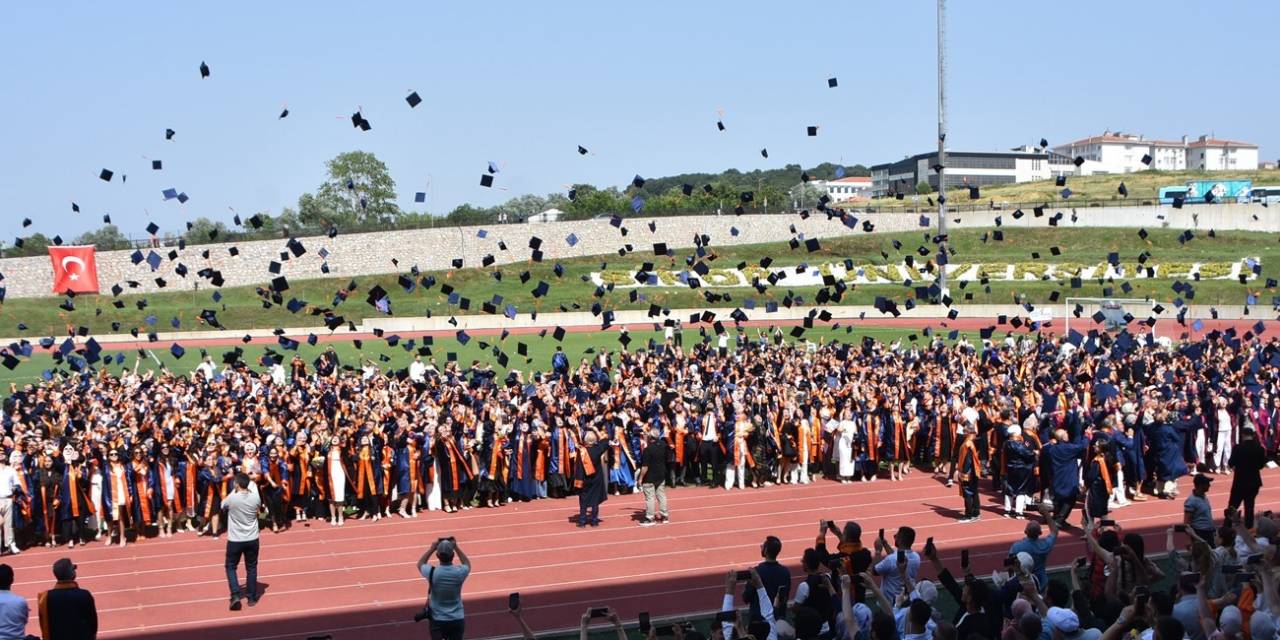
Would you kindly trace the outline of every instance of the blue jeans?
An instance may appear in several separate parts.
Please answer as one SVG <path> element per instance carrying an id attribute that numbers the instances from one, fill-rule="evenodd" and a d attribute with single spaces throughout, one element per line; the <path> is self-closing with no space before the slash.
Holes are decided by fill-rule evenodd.
<path id="1" fill-rule="evenodd" d="M 256 585 L 259 550 L 259 540 L 237 542 L 227 541 L 225 564 L 226 572 L 232 598 L 240 598 L 241 591 L 237 575 L 237 571 L 240 559 L 243 555 L 246 571 L 246 578 L 245 593 L 251 599 L 257 598 L 257 589 Z"/>

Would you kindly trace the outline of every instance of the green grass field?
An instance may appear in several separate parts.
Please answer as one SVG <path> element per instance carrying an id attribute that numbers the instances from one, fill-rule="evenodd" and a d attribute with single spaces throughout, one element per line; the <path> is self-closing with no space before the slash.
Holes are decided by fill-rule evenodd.
<path id="1" fill-rule="evenodd" d="M 568 332 L 562 341 L 556 341 L 550 332 L 542 338 L 537 334 L 511 335 L 504 339 L 497 336 L 472 336 L 465 346 L 454 337 L 436 338 L 430 346 L 432 354 L 423 358 L 435 357 L 439 368 L 443 368 L 452 353 L 463 369 L 476 360 L 488 363 L 504 374 L 510 367 L 526 373 L 549 370 L 551 357 L 557 345 L 562 347 L 575 368 L 581 358 L 594 357 L 588 350 L 621 350 L 620 331 Z M 366 340 L 359 349 L 350 341 L 322 342 L 313 347 L 302 341 L 297 351 L 309 364 L 323 351 L 332 346 L 343 364 L 359 368 L 366 359 L 372 360 L 384 371 L 408 367 L 423 341 L 416 339 L 413 350 L 404 349 L 405 340 L 393 348 L 384 339 Z M 184 375 L 190 373 L 202 359 L 200 349 L 185 345 L 186 352 L 181 359 L 175 358 L 167 348 L 152 348 L 141 358 L 136 350 L 104 352 L 104 357 L 124 353 L 125 360 L 121 365 L 113 363 L 106 369 L 114 374 L 138 365 L 140 371 L 157 370 L 156 358 L 173 373 Z M 880 341 L 907 340 L 913 335 L 923 342 L 928 339 L 919 330 L 879 327 L 833 328 L 825 326 L 807 330 L 800 339 L 812 341 L 858 343 L 865 335 Z M 54 369 L 54 362 L 48 354 L 37 353 L 11 370 L 0 368 L 0 397 L 8 395 L 10 382 L 18 385 L 38 381 L 44 371 Z M 261 370 L 258 359 L 269 350 L 284 356 L 286 366 L 295 354 L 276 345 L 251 344 L 239 346 L 244 350 L 241 358 L 256 370 Z M 645 348 L 649 339 L 662 340 L 660 333 L 653 331 L 631 331 L 628 350 Z M 206 349 L 221 370 L 222 355 L 237 348 L 229 346 Z M 697 330 L 685 330 L 684 340 L 686 348 L 702 339 Z M 505 367 L 499 364 L 495 347 L 511 359 Z M 518 355 L 518 342 L 526 345 L 528 357 Z M 746 335 L 753 340 L 756 336 L 757 328 L 749 328 Z M 970 340 L 976 340 L 976 334 L 966 333 Z"/>
<path id="2" fill-rule="evenodd" d="M 1280 186 L 1280 170 L 1255 171 L 1147 171 L 1125 174 L 1107 174 L 1067 178 L 1067 186 L 1072 192 L 1071 199 L 1064 200 L 1061 196 L 1062 187 L 1057 187 L 1054 180 L 1029 182 L 980 188 L 980 200 L 971 202 L 967 188 L 948 190 L 949 201 L 961 206 L 974 202 L 986 206 L 990 201 L 1016 203 L 1037 203 L 1046 202 L 1068 205 L 1073 201 L 1097 202 L 1103 204 L 1107 201 L 1132 204 L 1156 200 L 1161 187 L 1185 184 L 1189 180 L 1211 179 L 1218 180 L 1248 179 L 1258 186 Z M 871 206 L 878 208 L 911 208 L 915 205 L 909 196 L 901 201 L 891 198 L 884 198 L 873 200 Z M 1118 186 L 1123 181 L 1129 194 L 1126 199 L 1118 193 Z M 926 202 L 923 195 L 919 203 Z M 929 194 L 936 199 L 937 194 Z"/>
<path id="3" fill-rule="evenodd" d="M 650 303 L 673 308 L 734 307 L 751 297 L 760 303 L 781 299 L 791 292 L 811 302 L 817 287 L 773 288 L 762 295 L 750 288 L 687 289 L 675 288 L 641 290 L 647 298 L 631 302 L 628 289 L 618 289 L 594 298 L 596 286 L 582 279 L 606 262 L 609 269 L 638 268 L 643 262 L 654 261 L 659 268 L 679 268 L 690 251 L 681 250 L 675 259 L 657 259 L 647 250 L 620 259 L 617 255 L 564 260 L 564 276 L 554 275 L 552 262 L 503 265 L 501 282 L 487 269 L 468 269 L 430 274 L 471 300 L 468 311 L 449 304 L 439 285 L 407 293 L 396 284 L 397 274 L 354 278 L 360 287 L 333 312 L 353 321 L 379 314 L 365 302 L 366 292 L 379 284 L 391 294 L 395 316 L 482 314 L 482 303 L 501 295 L 503 304 L 516 304 L 520 312 L 589 309 L 597 299 L 606 309 L 647 309 Z M 65 335 L 69 326 L 86 326 L 94 333 L 123 333 L 138 327 L 142 332 L 208 330 L 198 317 L 202 309 L 212 309 L 227 329 L 323 326 L 321 316 L 290 312 L 282 305 L 265 305 L 252 286 L 221 289 L 222 301 L 214 302 L 211 291 L 123 295 L 124 309 L 113 308 L 110 294 L 77 297 L 71 313 L 58 308 L 63 298 L 12 299 L 0 306 L 0 334 L 15 335 L 18 322 L 27 324 L 26 336 Z M 1280 245 L 1276 233 L 1222 232 L 1211 238 L 1203 231 L 1188 243 L 1178 243 L 1179 230 L 1152 228 L 1146 242 L 1137 237 L 1137 229 L 1061 229 L 1046 227 L 1005 229 L 1003 242 L 981 242 L 986 230 L 962 230 L 950 235 L 956 262 L 1033 262 L 1032 251 L 1041 252 L 1041 262 L 1103 262 L 1111 251 L 1119 252 L 1122 261 L 1133 262 L 1141 251 L 1150 251 L 1152 261 L 1234 261 L 1246 256 L 1262 256 L 1265 278 L 1280 275 Z M 793 250 L 785 243 L 718 247 L 712 268 L 730 268 L 771 256 L 776 266 L 841 261 L 849 257 L 859 264 L 898 263 L 918 247 L 934 248 L 923 233 L 870 234 L 823 240 L 820 251 Z M 1065 282 L 991 282 L 989 292 L 976 282 L 954 292 L 958 304 L 1011 303 L 1022 297 L 1031 303 L 1048 301 L 1051 292 L 1062 289 L 1074 296 L 1101 296 L 1108 285 L 1120 295 L 1119 283 L 1085 282 L 1081 289 L 1070 290 Z M 285 302 L 292 296 L 320 308 L 330 308 L 336 293 L 348 284 L 349 278 L 292 280 Z M 1246 286 L 1234 281 L 1205 281 L 1196 284 L 1196 303 L 1223 305 L 1242 304 L 1247 294 L 1262 287 L 1263 279 Z M 871 304 L 878 295 L 902 298 L 913 292 L 900 283 L 856 286 L 844 296 L 840 304 Z M 1173 300 L 1170 279 L 1134 280 L 1133 291 L 1122 296 Z M 548 295 L 536 301 L 530 292 L 540 280 L 551 284 Z M 727 294 L 730 299 L 710 302 L 702 296 L 706 293 Z M 530 281 L 522 284 L 518 276 L 524 269 L 530 272 Z M 1060 247 L 1062 256 L 1050 257 L 1049 247 Z M 157 318 L 154 327 L 144 322 L 148 314 Z M 894 250 L 893 240 L 902 242 L 902 251 Z M 181 326 L 172 328 L 171 319 L 177 317 Z M 111 322 L 120 322 L 120 330 L 113 330 Z"/>

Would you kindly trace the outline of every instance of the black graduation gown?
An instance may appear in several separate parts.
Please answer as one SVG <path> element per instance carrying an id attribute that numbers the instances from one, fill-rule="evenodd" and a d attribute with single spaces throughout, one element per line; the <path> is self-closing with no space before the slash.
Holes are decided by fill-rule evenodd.
<path id="1" fill-rule="evenodd" d="M 596 444 L 578 451 L 585 451 L 589 457 L 594 468 L 594 473 L 590 475 L 585 475 L 585 468 L 580 457 L 576 459 L 574 465 L 575 483 L 580 482 L 579 495 L 580 504 L 585 507 L 595 507 L 606 501 L 608 493 L 607 488 L 608 470 L 606 466 L 606 454 L 610 448 L 607 442 L 597 442 Z"/>

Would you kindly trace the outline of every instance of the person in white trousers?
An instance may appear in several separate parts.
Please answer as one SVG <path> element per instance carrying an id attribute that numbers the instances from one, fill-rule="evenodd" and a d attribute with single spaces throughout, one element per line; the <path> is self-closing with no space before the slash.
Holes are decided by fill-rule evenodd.
<path id="1" fill-rule="evenodd" d="M 13 554 L 19 553 L 14 536 L 14 513 L 15 503 L 20 497 L 21 488 L 18 483 L 16 473 L 5 456 L 0 455 L 0 516 L 3 538 L 0 542 L 0 549 L 6 548 Z"/>
<path id="2" fill-rule="evenodd" d="M 1217 421 L 1217 440 L 1214 446 L 1211 468 L 1218 473 L 1231 473 L 1228 464 L 1233 447 L 1235 436 L 1235 428 L 1234 421 L 1228 410 L 1228 398 L 1217 396 L 1214 401 Z"/>

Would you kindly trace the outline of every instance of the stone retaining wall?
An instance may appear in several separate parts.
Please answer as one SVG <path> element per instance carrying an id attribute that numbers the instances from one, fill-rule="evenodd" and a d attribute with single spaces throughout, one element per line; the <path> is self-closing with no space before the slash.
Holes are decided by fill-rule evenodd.
<path id="1" fill-rule="evenodd" d="M 132 251 L 107 251 L 96 254 L 101 291 L 108 292 L 113 284 L 132 280 L 141 283 L 134 293 L 162 291 L 155 281 L 158 276 L 166 280 L 165 290 L 209 289 L 209 282 L 194 275 L 205 266 L 221 271 L 226 286 L 262 284 L 274 277 L 267 269 L 271 261 L 282 262 L 281 275 L 293 280 L 323 277 L 349 277 L 406 271 L 414 264 L 425 270 L 449 269 L 454 258 L 463 258 L 465 267 L 479 266 L 486 255 L 493 255 L 497 265 L 528 260 L 530 238 L 540 237 L 545 260 L 615 253 L 627 242 L 638 252 L 651 253 L 653 243 L 664 243 L 673 248 L 692 247 L 696 233 L 707 234 L 713 245 L 734 245 L 786 241 L 792 237 L 791 227 L 808 239 L 862 234 L 861 220 L 873 220 L 876 233 L 919 230 L 919 213 L 858 213 L 859 223 L 855 229 L 820 214 L 803 220 L 794 214 L 735 216 L 638 217 L 625 220 L 626 238 L 606 220 L 425 229 L 304 238 L 305 255 L 282 260 L 289 252 L 284 239 L 192 246 L 178 252 L 176 246 L 155 249 L 164 261 L 154 273 L 145 261 L 135 266 L 130 259 Z M 1021 220 L 1013 220 L 1012 211 L 967 212 L 950 216 L 951 228 L 990 227 L 998 215 L 1006 227 L 1041 227 L 1057 211 L 1064 212 L 1059 227 L 1159 227 L 1280 232 L 1280 212 L 1257 205 L 1226 204 L 1175 209 L 1163 206 L 1137 207 L 1105 207 L 1080 209 L 1073 224 L 1071 207 L 1048 208 L 1044 217 L 1036 218 L 1029 209 Z M 52 268 L 48 256 L 0 259 L 1 284 L 11 299 L 51 295 Z M 185 278 L 173 272 L 179 262 L 190 270 Z M 228 254 L 233 245 L 239 249 L 238 257 Z M 177 251 L 176 259 L 169 260 L 169 251 Z M 929 215 L 930 224 L 936 225 L 936 215 Z M 500 240 L 509 250 L 498 250 Z M 320 272 L 326 262 L 330 273 Z"/>

